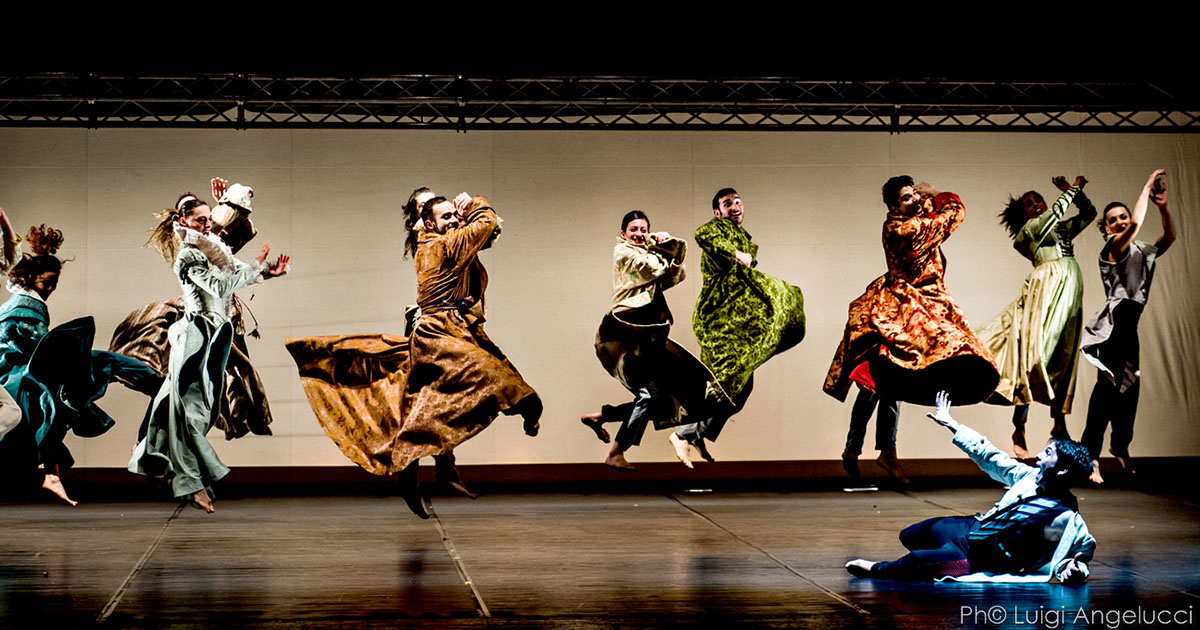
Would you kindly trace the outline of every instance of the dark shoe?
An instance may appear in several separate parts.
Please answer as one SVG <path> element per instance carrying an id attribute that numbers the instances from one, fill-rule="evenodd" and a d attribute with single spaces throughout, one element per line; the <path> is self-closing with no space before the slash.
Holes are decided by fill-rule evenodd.
<path id="1" fill-rule="evenodd" d="M 540 417 L 543 412 L 543 404 L 538 395 L 534 394 L 524 398 L 515 405 L 515 411 L 523 417 L 523 430 L 525 434 L 531 437 L 536 437 L 540 429 Z"/>
<path id="2" fill-rule="evenodd" d="M 416 460 L 399 473 L 400 493 L 412 513 L 423 519 L 429 519 L 430 515 L 426 510 L 421 496 L 418 479 L 419 466 Z"/>
<path id="3" fill-rule="evenodd" d="M 715 462 L 715 458 L 707 451 L 705 440 L 701 437 L 694 445 L 703 459 L 710 463 Z"/>
<path id="4" fill-rule="evenodd" d="M 455 459 L 452 451 L 441 455 L 434 456 L 435 468 L 435 481 L 444 484 L 457 493 L 471 499 L 476 499 L 478 495 L 471 492 L 462 481 L 455 463 Z"/>
<path id="5" fill-rule="evenodd" d="M 858 460 L 858 454 L 851 454 L 844 451 L 841 456 L 843 468 L 848 475 L 853 479 L 861 479 L 861 473 Z"/>
<path id="6" fill-rule="evenodd" d="M 911 482 L 904 473 L 901 467 L 900 462 L 894 450 L 888 450 L 886 451 L 881 451 L 879 456 L 877 457 L 876 462 L 886 473 L 902 485 L 909 485 Z"/>

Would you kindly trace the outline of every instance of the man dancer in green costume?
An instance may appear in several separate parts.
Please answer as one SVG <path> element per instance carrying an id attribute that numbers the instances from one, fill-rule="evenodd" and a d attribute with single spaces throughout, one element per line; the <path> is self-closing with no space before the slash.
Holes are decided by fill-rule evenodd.
<path id="1" fill-rule="evenodd" d="M 743 408 L 753 387 L 753 372 L 770 358 L 798 344 L 805 334 L 802 290 L 779 279 L 755 270 L 758 247 L 742 225 L 744 210 L 740 197 L 734 188 L 721 188 L 712 201 L 714 218 L 695 230 L 695 241 L 702 250 L 701 268 L 703 284 L 693 316 L 693 327 L 701 349 L 701 360 L 715 375 L 723 391 L 715 393 L 709 415 L 694 423 L 679 427 L 669 438 L 680 461 L 692 468 L 688 445 L 695 446 L 706 460 L 713 461 L 703 440 L 715 441 L 729 418 Z"/>

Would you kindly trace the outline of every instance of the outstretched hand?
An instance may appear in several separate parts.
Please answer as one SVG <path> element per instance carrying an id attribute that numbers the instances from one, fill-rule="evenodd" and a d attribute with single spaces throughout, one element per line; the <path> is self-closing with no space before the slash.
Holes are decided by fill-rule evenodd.
<path id="1" fill-rule="evenodd" d="M 935 411 L 926 415 L 940 425 L 945 427 L 956 433 L 959 427 L 959 423 L 952 418 L 950 414 L 951 401 L 947 392 L 943 390 L 939 392 L 935 397 Z"/>
<path id="2" fill-rule="evenodd" d="M 255 260 L 258 265 L 264 265 L 269 254 L 269 244 L 265 243 L 259 253 Z"/>
<path id="3" fill-rule="evenodd" d="M 288 264 L 290 260 L 290 256 L 285 254 L 281 254 L 272 266 L 265 270 L 265 273 L 270 276 L 275 277 L 282 275 L 287 272 Z"/>
<path id="4" fill-rule="evenodd" d="M 1052 178 L 1053 185 L 1061 191 L 1069 190 L 1070 186 L 1065 176 L 1060 175 Z"/>

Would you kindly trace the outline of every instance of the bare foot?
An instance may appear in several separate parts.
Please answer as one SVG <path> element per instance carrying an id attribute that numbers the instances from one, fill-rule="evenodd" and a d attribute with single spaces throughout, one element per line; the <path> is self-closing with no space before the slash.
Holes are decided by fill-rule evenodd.
<path id="1" fill-rule="evenodd" d="M 613 450 L 604 461 L 604 464 L 622 471 L 630 472 L 638 470 L 637 468 L 629 463 L 625 458 L 622 452 L 615 449 Z"/>
<path id="2" fill-rule="evenodd" d="M 602 425 L 602 413 L 592 413 L 581 416 L 581 423 L 591 429 L 599 440 L 605 443 L 609 443 L 612 439 L 609 433 Z"/>
<path id="3" fill-rule="evenodd" d="M 1029 458 L 1025 437 L 1025 433 L 1023 429 L 1015 429 L 1012 435 L 1014 457 L 1017 459 L 1025 459 Z"/>
<path id="4" fill-rule="evenodd" d="M 460 481 L 456 480 L 454 481 L 447 481 L 446 484 L 453 490 L 459 494 L 473 500 L 478 498 L 478 495 L 469 491 L 465 485 Z"/>
<path id="5" fill-rule="evenodd" d="M 213 502 L 206 489 L 202 489 L 194 494 L 191 500 L 194 504 L 207 513 L 215 513 L 215 507 Z"/>
<path id="6" fill-rule="evenodd" d="M 1131 459 L 1128 452 L 1117 452 L 1110 447 L 1109 451 L 1117 460 L 1123 471 L 1132 474 L 1136 473 L 1132 466 Z"/>
<path id="7" fill-rule="evenodd" d="M 876 460 L 877 465 L 900 484 L 907 485 L 911 483 L 904 473 L 901 467 L 900 462 L 894 450 L 881 451 Z"/>
<path id="8" fill-rule="evenodd" d="M 869 577 L 871 570 L 876 563 L 862 559 L 857 559 L 847 562 L 845 565 L 846 570 L 856 577 Z"/>
<path id="9" fill-rule="evenodd" d="M 1089 477 L 1090 481 L 1096 484 L 1103 484 L 1104 480 L 1100 473 L 1100 468 L 1098 459 L 1092 460 L 1093 468 L 1092 472 Z"/>
<path id="10" fill-rule="evenodd" d="M 79 504 L 70 498 L 67 494 L 59 476 L 47 473 L 44 477 L 42 487 L 61 499 L 73 507 Z"/>
<path id="11" fill-rule="evenodd" d="M 690 445 L 687 441 L 681 438 L 673 432 L 671 432 L 668 439 L 672 446 L 679 461 L 689 468 L 694 468 L 690 455 L 689 449 Z"/>

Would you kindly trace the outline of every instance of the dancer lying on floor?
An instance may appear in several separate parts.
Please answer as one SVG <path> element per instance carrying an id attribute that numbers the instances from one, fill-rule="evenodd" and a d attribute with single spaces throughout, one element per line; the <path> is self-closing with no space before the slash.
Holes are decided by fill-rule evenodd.
<path id="1" fill-rule="evenodd" d="M 1037 467 L 1020 463 L 992 445 L 985 437 L 954 420 L 950 414 L 950 399 L 944 391 L 936 396 L 936 412 L 926 415 L 955 434 L 953 443 L 965 452 L 987 475 L 1009 487 L 999 502 L 981 516 L 933 517 L 902 530 L 900 540 L 910 552 L 895 561 L 852 560 L 844 566 L 853 576 L 913 581 L 951 578 L 966 581 L 1048 581 L 1055 577 L 1065 584 L 1081 584 L 1088 576 L 1087 562 L 1091 560 L 1096 544 L 1078 510 L 1078 502 L 1070 489 L 1087 478 L 1093 468 L 1086 448 L 1074 441 L 1054 438 L 1037 457 Z"/>

